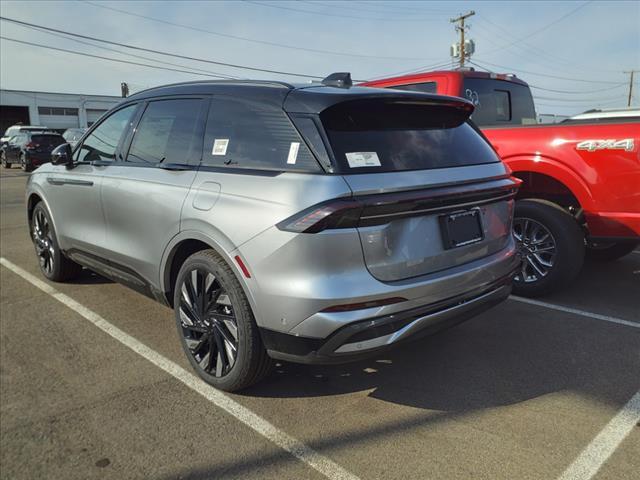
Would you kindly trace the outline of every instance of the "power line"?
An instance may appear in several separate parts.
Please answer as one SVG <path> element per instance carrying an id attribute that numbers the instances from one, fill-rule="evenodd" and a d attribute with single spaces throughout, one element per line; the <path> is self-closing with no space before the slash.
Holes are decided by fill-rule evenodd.
<path id="1" fill-rule="evenodd" d="M 381 79 L 390 78 L 402 75 L 406 75 L 415 74 L 422 72 L 451 66 L 452 61 L 448 59 L 448 61 L 430 65 L 418 67 L 413 69 L 396 72 L 376 76 L 369 79 L 366 81 L 372 81 Z"/>
<path id="2" fill-rule="evenodd" d="M 408 9 L 403 6 L 401 11 L 392 7 L 387 10 L 347 6 L 343 4 L 346 2 L 335 1 L 325 2 L 310 0 L 304 0 L 304 4 L 310 4 L 335 9 L 336 7 L 343 9 L 360 12 L 382 13 L 387 15 L 391 13 L 398 15 L 408 16 L 413 15 L 415 19 L 415 14 L 438 15 L 446 16 L 450 11 L 444 10 L 428 10 Z M 363 2 L 355 2 L 351 1 L 350 3 L 359 3 L 367 6 L 370 5 Z"/>
<path id="3" fill-rule="evenodd" d="M 584 66 L 560 57 L 556 55 L 552 55 L 548 52 L 529 43 L 522 41 L 521 40 L 522 46 L 515 44 L 511 47 L 523 48 L 526 51 L 535 52 L 537 55 L 545 57 L 555 62 L 559 65 L 572 65 L 581 69 L 591 71 L 595 71 L 593 70 L 609 73 L 617 73 L 617 71 L 597 68 L 592 65 Z M 509 40 L 514 37 L 513 33 L 484 16 L 482 16 L 478 19 L 489 24 L 505 33 L 507 35 L 504 35 L 498 32 L 501 37 Z M 480 28 L 487 28 L 480 24 Z M 491 42 L 497 45 L 497 43 Z M 490 33 L 493 33 L 489 30 Z"/>
<path id="4" fill-rule="evenodd" d="M 387 10 L 379 10 L 380 13 L 389 13 L 390 10 L 396 12 L 396 8 L 382 3 L 378 1 L 370 2 L 358 0 L 350 0 L 349 3 L 354 4 L 358 4 L 366 6 L 373 6 L 383 8 Z M 439 13 L 447 15 L 452 11 L 448 9 L 435 9 L 431 8 L 427 9 L 419 9 L 412 7 L 408 7 L 404 5 L 400 5 L 402 9 L 408 12 L 417 13 Z M 396 3 L 396 0 L 393 1 Z"/>
<path id="5" fill-rule="evenodd" d="M 146 67 L 156 69 L 203 76 L 218 78 L 229 78 L 223 76 L 201 73 L 190 71 L 165 67 L 118 59 L 91 54 L 60 48 L 40 44 L 16 39 L 3 36 L 0 36 L 0 39 L 21 44 L 43 48 L 56 51 L 105 60 L 121 63 Z"/>
<path id="6" fill-rule="evenodd" d="M 259 44 L 294 50 L 340 56 L 363 58 L 393 60 L 429 60 L 421 57 L 405 57 L 383 56 L 372 55 L 316 49 L 302 47 L 255 39 L 234 35 L 222 33 L 211 30 L 189 25 L 174 22 L 155 17 L 140 14 L 92 2 L 93 1 L 83 0 L 83 3 L 96 7 L 120 13 L 134 17 L 140 18 L 172 26 L 226 38 Z"/>
<path id="7" fill-rule="evenodd" d="M 486 53 L 489 54 L 495 52 L 516 44 L 534 36 L 544 31 L 560 22 L 566 18 L 572 15 L 592 2 L 594 0 L 589 0 L 563 15 L 557 19 L 523 37 L 519 38 L 508 44 L 488 52 Z"/>
<path id="8" fill-rule="evenodd" d="M 239 77 L 224 74 L 216 72 L 197 68 L 185 65 L 177 64 L 135 54 L 122 51 L 80 40 L 60 34 L 50 32 L 37 28 L 24 26 L 24 28 L 28 28 L 36 31 L 81 44 L 131 57 L 155 62 L 179 68 L 193 70 L 194 72 L 202 72 L 219 78 L 238 79 Z"/>
<path id="9" fill-rule="evenodd" d="M 540 73 L 523 70 L 510 67 L 489 62 L 483 59 L 478 60 L 477 57 L 474 62 L 469 62 L 482 68 L 487 68 L 482 64 L 486 64 L 510 71 L 515 71 L 523 73 L 530 75 L 544 77 L 552 78 L 561 80 L 565 80 L 577 82 L 590 83 L 607 84 L 618 85 L 619 82 L 606 81 L 602 80 L 588 80 L 575 78 L 571 78 Z M 479 61 L 482 63 L 475 63 Z"/>
<path id="10" fill-rule="evenodd" d="M 549 61 L 554 64 L 553 69 L 575 72 L 575 68 L 569 69 L 567 67 L 570 62 L 564 62 L 556 59 L 547 54 L 543 51 L 529 44 L 523 42 L 523 45 L 514 45 L 507 48 L 506 53 L 516 56 L 521 60 L 523 53 L 527 55 L 530 62 L 549 68 Z M 513 38 L 513 35 L 507 36 L 498 31 L 489 28 L 482 23 L 476 23 L 473 27 L 480 30 L 476 30 L 476 35 L 494 45 L 500 45 L 498 42 L 494 41 L 492 37 L 498 36 L 506 39 Z M 589 68 L 588 71 L 592 72 L 597 70 L 602 71 L 595 68 Z M 588 70 L 582 67 L 576 66 L 579 70 Z M 477 20 L 483 20 L 481 16 Z"/>
<path id="11" fill-rule="evenodd" d="M 7 21 L 16 24 L 39 28 L 45 30 L 85 39 L 118 46 L 140 51 L 189 60 L 247 70 L 300 77 L 314 79 L 319 79 L 323 78 L 322 76 L 275 70 L 261 68 L 234 64 L 176 54 L 166 52 L 117 42 L 74 33 L 30 23 L 18 20 L 0 16 L 0 20 Z"/>
<path id="12" fill-rule="evenodd" d="M 314 15 L 343 18 L 348 18 L 361 20 L 384 21 L 390 22 L 401 21 L 413 22 L 436 21 L 440 20 L 433 18 L 408 18 L 404 19 L 379 17 L 379 18 L 338 14 L 300 9 L 267 3 L 251 0 L 243 0 L 245 3 L 278 9 Z"/>

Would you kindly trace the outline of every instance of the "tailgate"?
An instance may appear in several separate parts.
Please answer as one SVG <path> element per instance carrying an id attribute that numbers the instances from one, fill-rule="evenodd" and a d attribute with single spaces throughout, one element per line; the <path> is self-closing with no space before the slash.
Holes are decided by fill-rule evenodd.
<path id="1" fill-rule="evenodd" d="M 337 172 L 341 173 L 362 208 L 357 226 L 367 267 L 373 276 L 382 281 L 392 282 L 443 270 L 488 256 L 504 248 L 509 243 L 514 196 L 519 183 L 509 177 L 507 170 L 488 143 L 468 120 L 471 108 L 465 103 L 416 99 L 369 100 L 345 102 L 325 110 L 320 116 L 331 146 Z"/>
<path id="2" fill-rule="evenodd" d="M 356 195 L 380 189 L 380 184 L 395 185 L 402 183 L 411 190 L 396 191 L 384 189 L 386 193 L 361 197 L 362 202 L 367 205 L 362 212 L 358 229 L 366 265 L 371 274 L 380 281 L 391 282 L 436 272 L 467 263 L 497 252 L 507 245 L 510 237 L 514 200 L 517 184 L 513 179 L 504 178 L 505 170 L 502 164 L 494 164 L 453 169 L 411 172 L 411 179 L 401 172 L 362 176 L 344 176 Z M 462 229 L 462 237 L 452 242 L 449 222 L 465 216 L 473 217 L 465 220 L 468 225 Z M 449 177 L 449 186 L 434 184 L 434 179 Z M 452 176 L 462 182 L 468 182 L 473 178 L 473 183 L 451 184 Z M 502 174 L 502 179 L 487 179 Z M 477 221 L 478 232 L 473 232 Z"/>

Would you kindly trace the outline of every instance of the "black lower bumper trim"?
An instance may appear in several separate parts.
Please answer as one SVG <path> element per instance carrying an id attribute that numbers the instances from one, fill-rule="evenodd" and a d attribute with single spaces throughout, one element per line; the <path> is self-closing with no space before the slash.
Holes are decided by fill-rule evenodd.
<path id="1" fill-rule="evenodd" d="M 265 347 L 272 358 L 299 363 L 314 364 L 323 364 L 342 363 L 359 360 L 376 354 L 381 350 L 405 342 L 403 341 L 360 352 L 335 353 L 342 345 L 355 343 L 383 336 L 397 331 L 417 320 L 429 316 L 433 317 L 427 324 L 408 338 L 417 339 L 455 325 L 481 313 L 506 299 L 511 291 L 512 273 L 506 277 L 492 284 L 460 296 L 444 300 L 436 303 L 389 315 L 364 320 L 346 325 L 325 338 L 312 338 L 297 336 L 262 328 L 260 330 Z"/>

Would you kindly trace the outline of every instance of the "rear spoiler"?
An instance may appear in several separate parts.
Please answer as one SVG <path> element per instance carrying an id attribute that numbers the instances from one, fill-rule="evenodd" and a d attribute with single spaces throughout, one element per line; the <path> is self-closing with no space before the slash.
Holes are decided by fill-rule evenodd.
<path id="1" fill-rule="evenodd" d="M 336 105 L 356 101 L 372 104 L 376 103 L 397 104 L 409 104 L 454 109 L 465 113 L 468 118 L 473 112 L 474 104 L 465 98 L 408 91 L 355 86 L 350 88 L 338 88 L 330 86 L 314 86 L 293 89 L 287 96 L 283 105 L 284 110 L 289 113 L 319 114 Z"/>

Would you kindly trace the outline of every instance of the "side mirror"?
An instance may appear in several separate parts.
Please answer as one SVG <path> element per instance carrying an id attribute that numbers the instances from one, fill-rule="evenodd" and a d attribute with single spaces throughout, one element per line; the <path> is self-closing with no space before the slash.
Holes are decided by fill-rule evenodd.
<path id="1" fill-rule="evenodd" d="M 51 161 L 53 165 L 65 165 L 70 169 L 73 165 L 72 152 L 71 147 L 67 142 L 58 146 L 52 151 L 51 156 Z"/>

